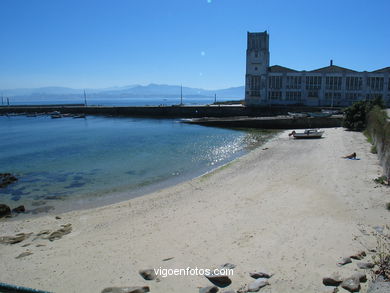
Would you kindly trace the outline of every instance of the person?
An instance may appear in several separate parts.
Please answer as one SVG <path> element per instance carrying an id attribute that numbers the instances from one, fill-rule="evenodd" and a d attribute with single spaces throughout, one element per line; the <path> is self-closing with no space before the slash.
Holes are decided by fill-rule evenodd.
<path id="1" fill-rule="evenodd" d="M 356 159 L 356 153 L 355 152 L 351 154 L 343 157 L 341 158 L 350 159 Z"/>
<path id="2" fill-rule="evenodd" d="M 296 133 L 294 129 L 292 132 L 288 134 L 289 137 L 295 134 Z"/>

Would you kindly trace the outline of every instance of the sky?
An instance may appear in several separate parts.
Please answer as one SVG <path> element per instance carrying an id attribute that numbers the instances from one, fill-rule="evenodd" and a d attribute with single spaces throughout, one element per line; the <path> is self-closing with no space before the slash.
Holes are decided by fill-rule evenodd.
<path id="1" fill-rule="evenodd" d="M 245 74 L 245 57 L 247 32 L 261 32 L 267 30 L 270 34 L 270 52 L 271 66 L 276 64 L 300 70 L 311 70 L 329 65 L 329 60 L 333 59 L 335 65 L 362 71 L 368 71 L 390 66 L 390 0 L 328 0 L 324 1 L 304 0 L 116 0 L 0 0 L 0 89 L 58 86 L 77 88 L 101 88 L 139 84 L 145 85 L 150 83 L 179 85 L 208 89 L 218 89 L 244 85 Z"/>

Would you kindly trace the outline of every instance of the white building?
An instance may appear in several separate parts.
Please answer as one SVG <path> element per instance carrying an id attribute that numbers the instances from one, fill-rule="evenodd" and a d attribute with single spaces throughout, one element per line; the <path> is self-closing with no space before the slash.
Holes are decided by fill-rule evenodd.
<path id="1" fill-rule="evenodd" d="M 245 101 L 247 105 L 267 105 L 271 104 L 278 105 L 298 104 L 312 106 L 347 106 L 359 100 L 371 99 L 377 97 L 381 97 L 389 106 L 390 102 L 390 67 L 388 67 L 370 72 L 366 71 L 360 72 L 345 68 L 333 65 L 331 60 L 329 66 L 309 71 L 299 71 L 277 65 L 269 66 L 270 61 L 269 44 L 269 35 L 266 31 L 261 33 L 252 33 L 248 32 L 247 41 L 245 96 Z"/>

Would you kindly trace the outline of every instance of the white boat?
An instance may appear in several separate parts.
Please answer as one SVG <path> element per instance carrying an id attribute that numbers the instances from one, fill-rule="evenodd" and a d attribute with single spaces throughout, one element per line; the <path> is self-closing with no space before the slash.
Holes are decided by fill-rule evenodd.
<path id="1" fill-rule="evenodd" d="M 295 118 L 301 118 L 309 116 L 305 113 L 302 113 L 288 112 L 288 115 Z"/>
<path id="2" fill-rule="evenodd" d="M 297 132 L 293 131 L 288 135 L 291 136 L 292 136 L 297 139 L 308 139 L 317 138 L 321 138 L 324 132 L 325 131 L 320 131 L 317 129 L 308 129 L 303 132 Z"/>
<path id="3" fill-rule="evenodd" d="M 53 119 L 62 118 L 62 116 L 60 112 L 58 111 L 54 111 L 50 113 L 51 118 Z"/>

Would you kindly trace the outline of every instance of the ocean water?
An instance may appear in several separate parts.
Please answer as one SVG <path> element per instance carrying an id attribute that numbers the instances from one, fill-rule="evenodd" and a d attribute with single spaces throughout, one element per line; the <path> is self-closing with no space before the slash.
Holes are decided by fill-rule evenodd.
<path id="1" fill-rule="evenodd" d="M 184 124 L 176 119 L 119 118 L 96 116 L 88 116 L 84 119 L 74 119 L 70 118 L 52 119 L 48 116 L 27 117 L 23 116 L 0 116 L 0 173 L 9 172 L 15 174 L 20 179 L 15 183 L 0 189 L 0 203 L 6 203 L 13 207 L 23 204 L 29 209 L 45 205 L 52 205 L 56 208 L 65 207 L 69 209 L 117 201 L 129 198 L 200 175 L 245 153 L 271 136 L 273 132 L 250 131 L 215 128 Z"/>

